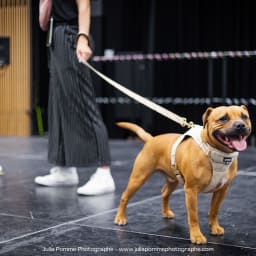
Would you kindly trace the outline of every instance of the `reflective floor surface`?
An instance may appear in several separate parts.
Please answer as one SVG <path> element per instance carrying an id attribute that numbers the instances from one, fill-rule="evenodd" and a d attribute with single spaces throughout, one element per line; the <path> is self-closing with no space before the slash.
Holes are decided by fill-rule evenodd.
<path id="1" fill-rule="evenodd" d="M 209 232 L 207 215 L 210 201 L 210 195 L 201 194 L 199 198 L 199 212 L 201 228 L 208 240 L 207 245 L 194 245 L 190 243 L 184 199 L 184 194 L 182 186 L 173 193 L 171 200 L 172 208 L 176 217 L 172 220 L 163 219 L 161 215 L 161 199 L 160 192 L 165 179 L 159 174 L 153 175 L 131 200 L 127 208 L 128 225 L 123 227 L 116 226 L 113 222 L 122 192 L 126 186 L 134 160 L 143 144 L 137 141 L 114 140 L 110 141 L 112 160 L 112 173 L 116 183 L 116 192 L 109 194 L 95 197 L 77 196 L 76 191 L 77 187 L 65 187 L 53 188 L 37 186 L 33 181 L 35 176 L 47 174 L 51 166 L 47 161 L 47 138 L 30 137 L 32 138 L 0 138 L 0 163 L 3 167 L 4 174 L 0 176 L 0 255 L 110 255 L 202 255 L 231 256 L 256 255 L 256 148 L 250 148 L 239 155 L 239 174 L 230 188 L 219 215 L 220 222 L 225 229 L 225 235 L 218 237 L 211 236 Z M 80 185 L 84 184 L 94 172 L 93 168 L 85 169 L 79 168 Z"/>

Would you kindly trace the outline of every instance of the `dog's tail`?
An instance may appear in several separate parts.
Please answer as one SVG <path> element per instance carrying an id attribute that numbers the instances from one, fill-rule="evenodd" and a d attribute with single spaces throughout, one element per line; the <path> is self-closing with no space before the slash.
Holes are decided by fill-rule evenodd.
<path id="1" fill-rule="evenodd" d="M 144 130 L 144 129 L 137 125 L 133 123 L 127 122 L 119 122 L 116 124 L 120 127 L 124 128 L 133 132 L 137 134 L 139 138 L 143 140 L 145 142 L 146 142 L 153 138 L 153 136 Z"/>

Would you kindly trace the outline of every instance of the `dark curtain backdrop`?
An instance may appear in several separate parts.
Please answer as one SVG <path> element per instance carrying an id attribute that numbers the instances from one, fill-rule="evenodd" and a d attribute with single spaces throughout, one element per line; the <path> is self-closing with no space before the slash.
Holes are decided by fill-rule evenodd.
<path id="1" fill-rule="evenodd" d="M 131 0 L 127 1 L 109 0 L 104 2 L 104 14 L 102 18 L 103 34 L 103 44 L 105 48 L 112 48 L 119 52 L 131 51 L 144 53 L 153 52 L 175 52 L 245 50 L 256 50 L 256 1 L 252 0 L 216 0 L 212 1 L 198 0 L 174 0 L 170 1 L 162 0 Z M 213 74 L 213 88 L 212 95 L 209 95 L 208 82 L 208 60 L 178 60 L 172 61 L 153 62 L 153 74 L 147 73 L 153 81 L 152 97 L 223 97 L 222 80 L 222 60 L 213 60 L 212 70 Z M 235 98 L 256 98 L 256 57 L 240 59 L 227 59 L 226 64 L 227 71 L 226 76 L 227 82 L 226 97 Z M 166 104 L 165 107 L 194 121 L 201 123 L 201 116 L 208 105 L 180 105 Z M 147 128 L 154 133 L 170 131 L 182 131 L 180 127 L 165 118 L 153 113 L 151 122 Z M 252 104 L 248 106 L 254 121 L 255 108 Z M 153 42 L 149 41 L 153 33 Z M 111 97 L 111 91 L 107 90 Z M 145 109 L 143 113 L 150 111 Z M 118 109 L 123 107 L 119 104 Z M 109 123 L 109 127 L 114 126 Z M 113 66 L 116 64 L 107 64 Z"/>
<path id="2" fill-rule="evenodd" d="M 200 0 L 105 0 L 92 0 L 93 6 L 100 8 L 92 18 L 92 31 L 96 44 L 95 55 L 102 55 L 107 48 L 114 49 L 116 53 L 138 52 L 143 53 L 185 52 L 200 51 L 252 50 L 256 49 L 256 0 L 216 0 L 212 1 Z M 222 60 L 213 60 L 212 68 L 213 76 L 212 84 L 213 86 L 212 95 L 209 95 L 209 64 L 207 60 L 176 60 L 174 61 L 131 63 L 125 65 L 120 63 L 104 64 L 93 64 L 98 68 L 114 79 L 118 78 L 126 86 L 135 90 L 146 96 L 163 98 L 168 97 L 223 97 L 222 80 Z M 183 131 L 180 126 L 143 107 L 137 108 L 137 104 L 131 103 L 130 105 L 114 104 L 101 104 L 100 106 L 111 137 L 115 138 L 124 136 L 113 124 L 121 118 L 137 122 L 155 134 L 162 132 L 177 131 Z M 241 59 L 227 59 L 226 66 L 227 72 L 226 97 L 235 98 L 256 98 L 256 57 Z M 38 28 L 37 15 L 38 1 L 33 1 L 34 27 L 34 37 L 40 37 L 40 47 L 34 49 L 34 70 L 38 69 L 38 65 L 41 71 L 36 73 L 37 102 L 47 111 L 47 101 L 45 96 L 47 91 L 46 78 L 46 69 L 42 69 L 42 63 L 45 64 L 45 59 L 41 57 L 43 53 L 42 39 L 44 38 Z M 204 111 L 209 106 L 192 104 L 184 105 L 164 104 L 165 107 L 196 122 L 201 122 L 201 117 Z M 98 97 L 115 97 L 117 92 L 93 75 L 96 91 Z M 249 104 L 249 109 L 254 122 L 255 106 Z M 133 113 L 136 118 L 132 119 Z M 137 111 L 135 116 L 134 109 Z"/>

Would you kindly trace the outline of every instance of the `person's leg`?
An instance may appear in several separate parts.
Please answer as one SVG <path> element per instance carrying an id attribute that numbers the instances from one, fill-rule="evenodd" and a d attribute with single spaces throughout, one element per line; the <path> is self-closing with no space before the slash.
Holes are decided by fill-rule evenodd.
<path id="1" fill-rule="evenodd" d="M 66 102 L 65 106 L 68 107 L 62 120 L 65 123 L 62 125 L 64 137 L 65 159 L 68 165 L 84 167 L 87 166 L 99 166 L 88 182 L 77 190 L 78 194 L 83 195 L 97 195 L 115 191 L 115 185 L 111 174 L 110 165 L 110 153 L 107 129 L 106 128 L 96 102 L 95 94 L 89 69 L 80 63 L 79 63 L 75 54 L 75 47 L 76 31 L 74 31 L 72 27 L 67 27 L 65 33 L 67 37 L 67 47 L 70 47 L 69 54 L 66 61 L 72 63 L 72 69 L 67 70 L 62 77 L 64 81 L 64 84 L 68 84 L 70 86 L 66 87 L 64 95 L 69 95 L 70 99 Z"/>
<path id="2" fill-rule="evenodd" d="M 39 185 L 50 186 L 77 185 L 79 182 L 77 171 L 75 167 L 69 167 L 65 166 L 65 155 L 64 151 L 63 130 L 61 126 L 61 117 L 62 113 L 61 109 L 63 104 L 60 100 L 62 96 L 61 95 L 61 86 L 56 66 L 60 65 L 55 55 L 55 49 L 51 48 L 49 51 L 49 65 L 50 77 L 49 86 L 48 109 L 48 160 L 56 166 L 50 169 L 50 174 L 43 176 L 37 176 L 34 181 Z"/>

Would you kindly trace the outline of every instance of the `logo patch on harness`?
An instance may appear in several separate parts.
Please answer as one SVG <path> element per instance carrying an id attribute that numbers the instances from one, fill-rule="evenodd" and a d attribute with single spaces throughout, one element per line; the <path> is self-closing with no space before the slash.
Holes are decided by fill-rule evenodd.
<path id="1" fill-rule="evenodd" d="M 223 159 L 223 163 L 226 165 L 228 165 L 232 162 L 232 158 L 230 157 L 224 157 Z"/>

